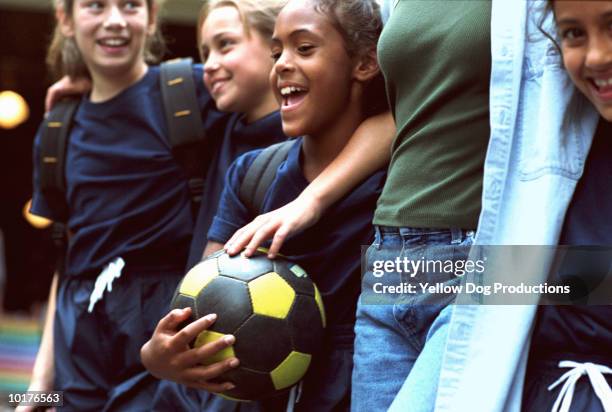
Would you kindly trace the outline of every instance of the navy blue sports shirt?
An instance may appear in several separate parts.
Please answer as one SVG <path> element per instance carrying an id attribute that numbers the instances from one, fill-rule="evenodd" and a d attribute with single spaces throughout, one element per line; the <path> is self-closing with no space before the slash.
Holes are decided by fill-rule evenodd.
<path id="1" fill-rule="evenodd" d="M 205 197 L 206 201 L 201 203 L 195 228 L 187 265 L 187 271 L 200 261 L 207 242 L 207 233 L 217 209 L 225 183 L 225 176 L 233 161 L 240 155 L 246 152 L 267 146 L 287 139 L 282 130 L 282 125 L 279 112 L 277 111 L 251 123 L 246 123 L 244 115 L 233 113 L 226 127 L 223 139 L 215 157 L 211 163 L 205 185 Z"/>
<path id="2" fill-rule="evenodd" d="M 311 278 L 317 285 L 323 297 L 329 325 L 353 323 L 355 319 L 356 302 L 360 291 L 360 260 L 361 246 L 369 245 L 373 239 L 372 221 L 374 209 L 384 183 L 385 173 L 381 171 L 369 177 L 345 197 L 330 207 L 317 224 L 301 233 L 288 238 L 282 248 L 281 253 L 305 269 Z M 228 240 L 235 231 L 255 218 L 241 202 L 238 195 L 241 183 L 249 167 L 261 150 L 247 153 L 239 157 L 231 167 L 227 175 L 225 188 L 222 195 L 218 210 L 208 233 L 208 240 L 222 243 Z M 302 141 L 300 137 L 294 144 L 290 150 L 286 161 L 279 166 L 276 176 L 265 195 L 263 209 L 264 213 L 278 208 L 295 199 L 309 183 L 303 175 L 301 165 L 301 151 Z"/>
<path id="3" fill-rule="evenodd" d="M 601 119 L 592 144 L 582 176 L 578 183 L 567 212 L 559 243 L 565 245 L 600 246 L 612 247 L 612 191 L 610 190 L 612 181 L 612 123 Z M 566 359 L 581 360 L 586 356 L 589 360 L 600 359 L 603 364 L 609 364 L 612 342 L 612 306 L 594 306 L 574 305 L 572 306 L 543 306 L 539 308 L 532 343 L 532 351 L 549 356 L 557 356 Z M 585 266 L 594 262 L 577 262 Z M 609 270 L 607 266 L 599 269 L 604 271 Z"/>
<path id="4" fill-rule="evenodd" d="M 101 103 L 92 103 L 85 95 L 75 116 L 66 155 L 66 193 L 69 210 L 68 228 L 70 232 L 65 275 L 74 276 L 98 271 L 117 256 L 124 257 L 130 263 L 128 256 L 137 254 L 140 259 L 156 259 L 183 267 L 186 260 L 194 224 L 190 208 L 190 198 L 186 175 L 172 155 L 168 140 L 159 81 L 160 67 L 150 67 L 142 79 L 111 99 Z M 202 79 L 203 69 L 201 65 L 194 65 L 194 79 L 205 130 L 210 134 L 220 136 L 228 116 L 217 111 L 213 100 L 206 90 Z M 35 169 L 32 213 L 54 219 L 53 212 L 48 206 L 38 188 L 37 179 L 38 174 Z M 34 164 L 38 166 L 37 160 L 40 131 L 35 143 L 35 157 Z"/>

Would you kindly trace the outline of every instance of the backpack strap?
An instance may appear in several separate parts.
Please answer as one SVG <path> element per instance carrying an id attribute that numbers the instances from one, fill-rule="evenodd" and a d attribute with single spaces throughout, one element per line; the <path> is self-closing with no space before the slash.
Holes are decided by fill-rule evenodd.
<path id="1" fill-rule="evenodd" d="M 73 98 L 68 98 L 62 100 L 55 105 L 44 121 L 40 141 L 40 148 L 38 169 L 40 190 L 55 217 L 52 226 L 52 238 L 56 248 L 57 259 L 56 270 L 61 275 L 64 269 L 67 240 L 65 223 L 68 218 L 68 207 L 65 195 L 66 190 L 65 179 L 65 156 L 74 115 L 79 105 L 79 99 Z"/>
<path id="2" fill-rule="evenodd" d="M 173 155 L 179 164 L 187 174 L 194 216 L 196 216 L 203 192 L 204 181 L 211 155 L 214 151 L 206 136 L 200 112 L 193 75 L 193 66 L 191 57 L 184 59 L 175 59 L 162 63 L 160 67 L 160 85 L 168 132 L 168 137 Z"/>
<path id="3" fill-rule="evenodd" d="M 56 104 L 46 118 L 41 132 L 39 166 L 38 164 L 40 190 L 43 194 L 49 206 L 53 211 L 57 221 L 66 221 L 68 216 L 68 209 L 65 197 L 66 186 L 65 181 L 65 158 L 68 141 L 73 118 L 79 103 L 79 99 L 64 99 Z"/>
<path id="4" fill-rule="evenodd" d="M 161 64 L 161 89 L 169 135 L 169 141 L 176 160 L 184 169 L 190 179 L 190 189 L 193 187 L 200 197 L 205 169 L 200 155 L 194 146 L 200 146 L 205 134 L 200 114 L 194 81 L 193 80 L 192 59 L 176 59 Z M 65 199 L 65 154 L 73 118 L 79 103 L 79 99 L 64 99 L 55 105 L 45 120 L 41 137 L 40 176 L 40 187 L 52 209 L 64 222 L 67 218 L 67 207 Z M 197 180 L 192 183 L 191 178 Z"/>
<path id="5" fill-rule="evenodd" d="M 161 92 L 169 135 L 169 140 L 174 157 L 187 173 L 194 217 L 196 216 L 203 191 L 203 184 L 208 162 L 213 151 L 210 147 L 206 150 L 204 139 L 205 135 L 200 113 L 193 76 L 192 59 L 178 59 L 163 63 L 160 70 Z M 68 218 L 68 207 L 65 196 L 66 189 L 65 178 L 65 156 L 74 115 L 79 105 L 80 99 L 68 98 L 57 103 L 45 119 L 41 136 L 39 165 L 40 189 L 49 206 L 57 217 L 54 221 L 52 229 L 52 237 L 57 248 L 58 260 L 56 268 L 59 273 L 63 272 L 67 240 L 65 223 Z"/>
<path id="6" fill-rule="evenodd" d="M 242 203 L 251 211 L 257 215 L 261 214 L 265 196 L 276 175 L 279 166 L 287 157 L 289 151 L 295 142 L 294 140 L 290 140 L 278 143 L 268 147 L 259 153 L 248 169 L 240 187 L 239 197 Z"/>

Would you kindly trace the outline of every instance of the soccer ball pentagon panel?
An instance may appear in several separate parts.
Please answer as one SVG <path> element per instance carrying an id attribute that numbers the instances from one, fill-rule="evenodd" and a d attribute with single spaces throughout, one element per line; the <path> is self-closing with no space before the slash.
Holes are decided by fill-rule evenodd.
<path id="1" fill-rule="evenodd" d="M 231 257 L 221 250 L 201 262 L 187 273 L 179 285 L 172 302 L 172 308 L 191 307 L 194 320 L 210 313 L 217 313 L 217 319 L 212 326 L 197 337 L 193 345 L 197 347 L 217 339 L 226 334 L 232 334 L 237 338 L 234 345 L 221 351 L 207 361 L 207 365 L 234 356 L 240 360 L 240 366 L 223 374 L 219 380 L 233 382 L 237 386 L 221 395 L 238 400 L 257 400 L 280 394 L 294 385 L 303 377 L 322 342 L 325 323 L 325 314 L 320 293 L 305 271 L 297 265 L 281 258 L 270 260 L 261 252 L 250 258 L 239 256 Z"/>

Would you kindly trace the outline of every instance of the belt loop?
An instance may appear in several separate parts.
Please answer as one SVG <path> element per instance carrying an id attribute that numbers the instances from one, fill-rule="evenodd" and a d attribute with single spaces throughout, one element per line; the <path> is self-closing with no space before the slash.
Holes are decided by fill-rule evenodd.
<path id="1" fill-rule="evenodd" d="M 403 241 L 404 240 L 408 237 L 415 234 L 414 233 L 411 229 L 412 228 L 404 227 L 399 227 L 398 232 Z"/>
<path id="2" fill-rule="evenodd" d="M 451 244 L 459 244 L 462 242 L 463 238 L 463 230 L 459 228 L 452 228 L 450 229 L 451 233 Z"/>
<path id="3" fill-rule="evenodd" d="M 376 249 L 376 250 L 380 250 L 382 241 L 382 233 L 380 229 L 380 226 L 376 225 L 374 227 L 375 231 L 375 235 L 373 245 Z"/>

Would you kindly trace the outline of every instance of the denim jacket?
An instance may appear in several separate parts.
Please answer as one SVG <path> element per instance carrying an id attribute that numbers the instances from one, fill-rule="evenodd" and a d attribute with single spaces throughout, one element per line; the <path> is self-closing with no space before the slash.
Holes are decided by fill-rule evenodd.
<path id="1" fill-rule="evenodd" d="M 475 245 L 557 245 L 566 210 L 571 200 L 576 184 L 582 173 L 598 120 L 598 114 L 573 86 L 561 64 L 561 59 L 554 45 L 537 28 L 544 2 L 493 0 L 491 27 L 492 65 L 490 99 L 491 136 L 484 168 L 482 208 Z M 520 411 L 524 373 L 529 349 L 529 338 L 537 307 L 533 305 L 472 305 L 455 305 L 453 312 L 446 351 L 443 359 L 435 411 Z M 546 274 L 549 259 L 542 258 L 520 263 L 537 265 Z M 544 29 L 550 33 L 555 32 L 550 17 Z M 496 267 L 490 261 L 487 267 Z"/>

